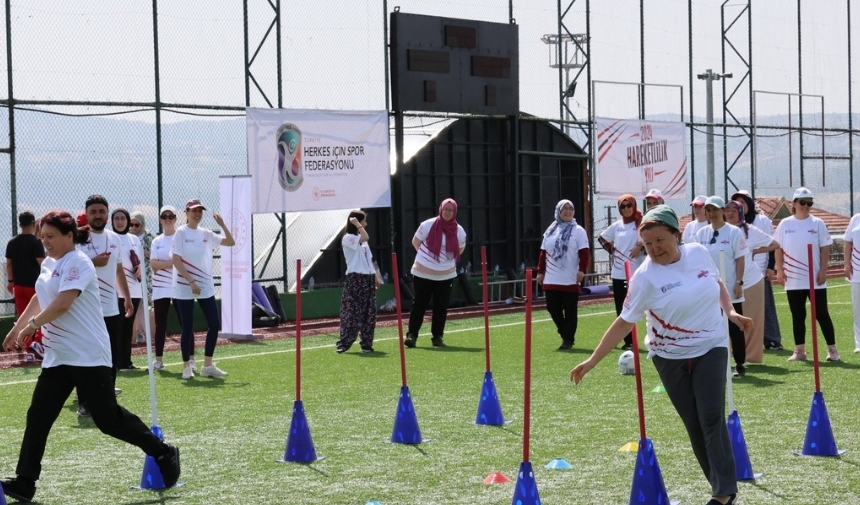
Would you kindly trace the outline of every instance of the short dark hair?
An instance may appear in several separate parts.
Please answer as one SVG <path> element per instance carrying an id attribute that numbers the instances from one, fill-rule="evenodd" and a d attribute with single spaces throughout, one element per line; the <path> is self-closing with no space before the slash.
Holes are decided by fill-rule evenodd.
<path id="1" fill-rule="evenodd" d="M 99 194 L 93 194 L 88 197 L 85 204 L 85 209 L 94 204 L 101 204 L 105 206 L 105 207 L 109 207 L 108 202 L 105 197 Z"/>
<path id="2" fill-rule="evenodd" d="M 356 235 L 359 233 L 357 227 L 350 222 L 350 219 L 354 217 L 360 222 L 366 219 L 366 213 L 361 210 L 354 210 L 349 213 L 346 228 L 346 233 Z"/>
<path id="3" fill-rule="evenodd" d="M 28 211 L 25 211 L 18 215 L 18 222 L 20 227 L 27 227 L 33 225 L 35 222 L 35 217 L 33 213 Z"/>

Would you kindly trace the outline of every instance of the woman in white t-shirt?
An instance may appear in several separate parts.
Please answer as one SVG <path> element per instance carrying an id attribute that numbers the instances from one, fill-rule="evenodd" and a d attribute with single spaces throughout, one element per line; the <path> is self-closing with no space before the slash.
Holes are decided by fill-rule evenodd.
<path id="1" fill-rule="evenodd" d="M 756 227 L 746 223 L 742 205 L 736 201 L 729 201 L 726 205 L 724 214 L 728 224 L 738 227 L 742 232 L 747 245 L 744 260 L 743 289 L 744 295 L 743 314 L 753 320 L 755 324 L 755 330 L 746 336 L 746 362 L 751 363 L 762 363 L 764 346 L 765 307 L 765 279 L 761 267 L 753 258 L 765 256 L 780 246 L 773 237 Z"/>
<path id="2" fill-rule="evenodd" d="M 153 370 L 163 370 L 163 355 L 166 337 L 166 331 L 169 309 L 171 305 L 173 294 L 173 288 L 174 268 L 171 253 L 177 215 L 175 207 L 168 205 L 163 205 L 160 210 L 159 217 L 163 233 L 157 236 L 152 242 L 150 252 L 150 264 L 152 271 L 152 288 L 154 319 L 154 333 L 155 359 L 153 363 Z M 189 359 L 193 371 L 197 367 L 194 363 L 193 354 L 190 354 Z M 178 321 L 179 319 L 179 309 L 174 305 Z"/>
<path id="3" fill-rule="evenodd" d="M 220 318 L 215 298 L 213 266 L 213 252 L 219 246 L 231 247 L 236 243 L 232 235 L 219 213 L 213 213 L 213 217 L 224 234 L 223 238 L 206 228 L 200 227 L 205 208 L 199 199 L 193 198 L 186 203 L 186 224 L 177 229 L 172 244 L 171 255 L 175 271 L 173 285 L 173 299 L 180 313 L 181 335 L 180 345 L 184 365 L 182 379 L 193 379 L 194 373 L 191 358 L 194 353 L 194 339 L 193 306 L 196 299 L 206 319 L 208 326 L 204 350 L 204 365 L 199 372 L 202 377 L 223 378 L 228 374 L 213 364 L 214 353 L 220 328 Z"/>
<path id="4" fill-rule="evenodd" d="M 547 310 L 550 314 L 562 342 L 558 350 L 570 350 L 574 344 L 578 321 L 578 300 L 581 290 L 580 284 L 590 263 L 590 251 L 587 234 L 584 229 L 577 224 L 574 218 L 575 210 L 571 200 L 562 200 L 557 203 L 553 222 L 544 233 L 538 263 L 536 280 L 542 287 L 545 295 Z"/>
<path id="5" fill-rule="evenodd" d="M 135 415 L 117 404 L 113 384 L 111 347 L 100 304 L 100 291 L 94 265 L 86 254 L 77 250 L 75 244 L 85 244 L 89 238 L 89 226 L 78 229 L 74 218 L 66 211 L 52 211 L 41 218 L 41 236 L 47 255 L 41 266 L 41 273 L 35 286 L 36 294 L 3 342 L 3 348 L 8 351 L 26 348 L 36 329 L 42 327 L 45 353 L 28 412 L 23 440 L 16 471 L 18 478 L 1 481 L 6 494 L 20 501 L 31 502 L 36 490 L 35 482 L 40 476 L 42 459 L 50 430 L 74 388 L 77 388 L 79 399 L 86 404 L 96 425 L 103 433 L 136 446 L 155 458 L 167 487 L 173 487 L 180 474 L 178 449 L 163 442 Z M 82 498 L 66 500 L 80 502 Z"/>
<path id="6" fill-rule="evenodd" d="M 844 272 L 845 276 L 851 284 L 851 293 L 853 309 L 853 328 L 855 344 L 855 353 L 860 353 L 860 248 L 860 226 L 850 227 L 845 233 L 844 238 L 844 253 L 845 257 L 844 266 Z"/>
<path id="7" fill-rule="evenodd" d="M 646 316 L 647 332 L 651 337 L 649 353 L 669 397 L 687 429 L 694 454 L 711 487 L 711 503 L 733 504 L 737 490 L 737 479 L 733 451 L 725 420 L 727 348 L 726 330 L 721 309 L 728 315 L 729 320 L 745 330 L 751 329 L 754 323 L 734 310 L 731 299 L 707 250 L 700 244 L 680 244 L 681 240 L 677 216 L 669 206 L 657 205 L 646 213 L 639 231 L 648 256 L 630 280 L 628 298 L 623 312 L 611 325 L 590 357 L 571 370 L 570 379 L 578 384 L 586 374 L 611 352 L 642 316 Z"/>
<path id="8" fill-rule="evenodd" d="M 373 263 L 372 255 L 368 242 L 369 236 L 366 230 L 366 214 L 360 210 L 354 210 L 349 215 L 345 233 L 341 242 L 347 266 L 340 315 L 340 337 L 336 344 L 336 353 L 345 353 L 360 335 L 360 349 L 366 353 L 373 352 L 374 331 L 377 317 L 376 302 L 376 291 L 380 284 Z"/>
<path id="9" fill-rule="evenodd" d="M 725 202 L 721 196 L 711 196 L 706 200 L 705 209 L 710 224 L 697 232 L 696 240 L 708 250 L 714 263 L 717 267 L 732 299 L 733 305 L 738 314 L 743 314 L 742 310 L 744 299 L 744 274 L 746 263 L 745 257 L 747 248 L 743 233 L 735 226 L 727 225 L 724 215 Z M 738 326 L 730 322 L 729 330 L 732 352 L 736 365 L 735 376 L 745 377 L 746 369 L 746 341 L 744 333 Z"/>
<path id="10" fill-rule="evenodd" d="M 130 232 L 130 214 L 125 208 L 116 208 L 111 215 L 111 225 L 113 230 L 119 237 L 121 244 L 121 260 L 133 308 L 132 316 L 123 318 L 119 347 L 120 358 L 118 366 L 118 370 L 133 370 L 139 368 L 131 361 L 132 341 L 134 335 L 136 315 L 140 307 L 142 296 L 142 287 L 141 283 L 142 271 L 141 259 L 143 254 L 139 238 Z M 121 312 L 125 302 L 124 298 L 118 298 L 118 304 Z"/>
<path id="11" fill-rule="evenodd" d="M 830 250 L 832 240 L 825 224 L 822 220 L 809 214 L 813 203 L 813 192 L 804 187 L 796 189 L 793 196 L 792 216 L 781 221 L 774 236 L 781 246 L 775 252 L 778 284 L 784 284 L 791 314 L 795 349 L 788 361 L 803 361 L 807 359 L 805 348 L 806 326 L 806 300 L 810 298 L 809 281 L 809 270 L 813 269 L 816 318 L 828 347 L 826 361 L 839 361 L 840 357 L 835 344 L 835 330 L 828 311 L 826 281 Z M 808 247 L 811 243 L 813 252 L 812 265 L 808 263 Z"/>
<path id="12" fill-rule="evenodd" d="M 426 220 L 420 224 L 412 240 L 412 244 L 416 251 L 416 256 L 411 270 L 414 280 L 414 299 L 409 318 L 408 332 L 403 344 L 411 348 L 415 347 L 425 312 L 432 298 L 431 342 L 433 346 L 444 347 L 443 338 L 453 281 L 456 276 L 456 265 L 466 245 L 466 232 L 456 221 L 458 205 L 453 199 L 447 198 L 441 203 L 436 217 Z"/>
<path id="13" fill-rule="evenodd" d="M 644 260 L 644 249 L 639 241 L 638 228 L 641 223 L 642 213 L 638 210 L 635 197 L 630 194 L 624 194 L 618 200 L 617 207 L 621 216 L 619 220 L 613 223 L 600 234 L 598 240 L 601 245 L 612 257 L 611 271 L 612 287 L 616 311 L 616 315 L 620 315 L 627 292 L 627 281 L 625 265 L 629 261 L 631 265 L 631 274 L 639 267 Z M 623 351 L 632 349 L 632 333 L 624 337 Z"/>

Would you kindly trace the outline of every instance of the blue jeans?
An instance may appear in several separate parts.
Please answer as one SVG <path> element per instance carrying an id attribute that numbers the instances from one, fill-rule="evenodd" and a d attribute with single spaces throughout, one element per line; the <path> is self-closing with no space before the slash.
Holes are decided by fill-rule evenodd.
<path id="1" fill-rule="evenodd" d="M 174 303 L 179 312 L 181 327 L 181 341 L 180 339 L 181 352 L 183 361 L 188 361 L 194 353 L 193 316 L 193 312 L 194 300 L 174 299 Z M 204 357 L 213 357 L 220 328 L 220 317 L 214 296 L 203 299 L 198 299 L 197 301 L 206 319 L 208 328 L 206 337 Z"/>

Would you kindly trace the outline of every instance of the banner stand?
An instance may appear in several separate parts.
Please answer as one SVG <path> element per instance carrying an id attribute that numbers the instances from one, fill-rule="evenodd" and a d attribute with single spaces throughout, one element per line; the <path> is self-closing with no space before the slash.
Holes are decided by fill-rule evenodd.
<path id="1" fill-rule="evenodd" d="M 221 247 L 221 330 L 218 334 L 219 338 L 234 340 L 252 340 L 260 337 L 253 334 L 251 330 L 252 285 L 251 234 L 251 175 L 240 175 L 238 176 L 223 176 L 219 177 L 220 207 L 219 212 L 235 240 L 235 245 L 231 247 Z"/>

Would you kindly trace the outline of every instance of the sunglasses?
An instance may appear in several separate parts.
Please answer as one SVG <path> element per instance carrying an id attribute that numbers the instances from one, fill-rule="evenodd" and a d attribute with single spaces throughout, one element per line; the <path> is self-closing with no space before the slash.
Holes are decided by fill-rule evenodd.
<path id="1" fill-rule="evenodd" d="M 139 228 L 141 225 L 138 223 L 132 223 L 131 222 L 130 227 L 135 228 Z"/>
<path id="2" fill-rule="evenodd" d="M 713 235 L 709 243 L 710 244 L 715 244 L 718 236 L 719 236 L 719 232 L 718 231 L 714 231 Z"/>
<path id="3" fill-rule="evenodd" d="M 622 210 L 634 208 L 632 204 L 621 204 L 620 206 L 619 204 L 619 209 Z"/>
<path id="4" fill-rule="evenodd" d="M 173 215 L 162 215 L 161 214 L 160 219 L 165 220 L 175 220 L 177 216 Z"/>
<path id="5" fill-rule="evenodd" d="M 811 200 L 798 200 L 797 203 L 802 206 L 812 207 L 813 205 L 813 201 Z"/>

